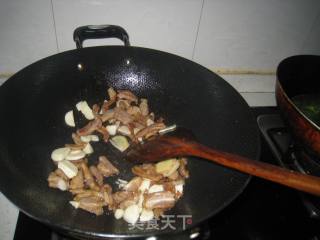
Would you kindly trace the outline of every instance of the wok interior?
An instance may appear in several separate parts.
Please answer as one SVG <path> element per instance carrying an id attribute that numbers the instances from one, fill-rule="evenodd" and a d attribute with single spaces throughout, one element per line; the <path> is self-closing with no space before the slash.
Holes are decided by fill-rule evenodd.
<path id="1" fill-rule="evenodd" d="M 83 211 L 73 209 L 68 202 L 72 198 L 69 194 L 48 188 L 46 179 L 50 171 L 55 168 L 49 156 L 52 150 L 65 144 L 71 142 L 71 134 L 74 130 L 64 124 L 64 114 L 75 106 L 78 101 L 87 100 L 90 105 L 101 102 L 107 97 L 106 89 L 110 86 L 119 89 L 130 89 L 136 94 L 149 100 L 150 107 L 156 115 L 163 117 L 168 125 L 175 124 L 192 129 L 199 141 L 209 146 L 257 159 L 259 154 L 259 142 L 257 130 L 247 105 L 237 92 L 222 79 L 199 65 L 173 55 L 147 49 L 118 47 L 96 47 L 62 53 L 42 60 L 22 70 L 5 83 L 0 89 L 0 109 L 1 113 L 0 124 L 1 133 L 0 140 L 0 184 L 2 192 L 21 209 L 36 219 L 59 228 L 83 234 L 102 236 L 127 235 L 140 235 L 153 234 L 156 230 L 128 230 L 128 225 L 123 221 L 115 220 L 112 214 L 97 217 Z M 219 212 L 241 192 L 247 184 L 249 176 L 199 159 L 189 159 L 190 177 L 187 181 L 184 196 L 168 214 L 183 215 L 192 215 L 192 226 Z M 93 145 L 95 152 L 90 158 L 91 163 L 96 162 L 98 156 L 106 153 L 120 170 L 122 179 L 131 179 L 131 164 L 122 160 L 120 155 L 109 146 L 100 143 Z M 177 231 L 182 230 L 182 224 L 176 224 Z M 162 234 L 173 230 L 169 228 L 161 230 Z M 110 178 L 111 183 L 116 178 Z"/>

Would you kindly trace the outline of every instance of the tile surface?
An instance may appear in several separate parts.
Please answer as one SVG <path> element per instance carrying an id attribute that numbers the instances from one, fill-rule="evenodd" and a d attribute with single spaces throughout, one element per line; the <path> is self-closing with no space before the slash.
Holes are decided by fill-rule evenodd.
<path id="1" fill-rule="evenodd" d="M 263 69 L 275 69 L 278 63 L 284 58 L 288 56 L 301 53 L 301 48 L 305 41 L 316 19 L 320 9 L 320 1 L 316 0 L 285 0 L 279 1 L 273 0 L 269 1 L 259 0 L 205 0 L 201 20 L 199 31 L 194 54 L 194 60 L 208 67 L 244 68 Z"/>
<path id="2" fill-rule="evenodd" d="M 51 0 L 30 0 L 28 1 L 14 0 L 8 1 L 0 1 L 1 6 L 0 9 L 0 54 L 0 72 L 14 72 L 42 58 L 53 54 L 57 52 L 52 13 Z"/>
<path id="3" fill-rule="evenodd" d="M 110 24 L 119 25 L 126 29 L 130 37 L 131 45 L 152 48 L 174 53 L 191 59 L 196 36 L 197 29 L 202 5 L 202 0 L 165 0 L 161 1 L 151 0 L 138 0 L 133 2 L 129 0 L 120 0 L 116 1 L 108 0 L 96 0 L 92 1 L 80 0 L 53 0 L 54 18 L 55 16 L 59 51 L 62 51 L 76 48 L 72 38 L 72 34 L 75 28 L 82 25 L 103 24 Z M 120 40 L 100 40 L 98 41 L 89 41 L 85 42 L 85 46 L 113 44 L 121 44 Z"/>

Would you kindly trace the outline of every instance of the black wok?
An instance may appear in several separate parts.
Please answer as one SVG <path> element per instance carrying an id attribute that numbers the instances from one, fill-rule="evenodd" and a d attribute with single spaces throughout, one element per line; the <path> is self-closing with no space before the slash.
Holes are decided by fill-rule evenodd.
<path id="1" fill-rule="evenodd" d="M 19 71 L 0 87 L 0 189 L 7 198 L 28 215 L 54 228 L 77 236 L 106 237 L 127 237 L 155 235 L 183 231 L 183 225 L 181 221 L 174 225 L 176 229 L 150 230 L 128 229 L 128 224 L 121 220 L 115 220 L 112 214 L 97 217 L 81 210 L 74 209 L 68 202 L 71 198 L 71 194 L 48 188 L 46 178 L 55 167 L 49 157 L 52 150 L 71 141 L 71 133 L 75 130 L 66 126 L 64 122 L 64 114 L 75 106 L 79 100 L 86 100 L 91 104 L 104 101 L 107 87 L 111 86 L 117 89 L 130 89 L 140 97 L 145 97 L 149 99 L 151 109 L 155 111 L 157 116 L 162 116 L 169 124 L 174 123 L 193 130 L 199 140 L 206 145 L 254 159 L 259 159 L 260 143 L 257 127 L 248 106 L 238 92 L 220 77 L 200 65 L 178 56 L 155 50 L 137 47 L 129 47 L 129 41 L 125 30 L 115 26 L 83 27 L 74 32 L 79 49 L 73 50 L 57 54 L 41 60 Z M 189 160 L 189 165 L 191 176 L 187 181 L 183 198 L 166 214 L 175 215 L 192 215 L 192 223 L 186 224 L 188 229 L 215 215 L 228 205 L 243 191 L 251 176 L 204 161 Z M 120 178 L 127 179 L 131 178 L 130 164 L 122 160 L 112 148 L 100 143 L 94 145 L 95 153 L 89 160 L 94 164 L 99 154 L 106 153 L 121 171 Z M 87 38 L 108 37 L 117 37 L 125 41 L 126 46 L 116 46 L 81 48 L 83 40 Z M 107 180 L 113 182 L 115 178 Z"/>

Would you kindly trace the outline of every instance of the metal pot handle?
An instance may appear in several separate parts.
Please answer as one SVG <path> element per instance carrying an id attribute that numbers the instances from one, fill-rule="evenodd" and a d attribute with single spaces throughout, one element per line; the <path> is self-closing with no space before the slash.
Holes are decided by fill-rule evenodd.
<path id="1" fill-rule="evenodd" d="M 129 37 L 128 33 L 121 27 L 120 26 L 112 25 L 88 25 L 86 26 L 82 26 L 75 29 L 73 34 L 73 38 L 76 43 L 77 48 L 83 48 L 82 44 L 84 40 L 91 39 L 112 38 L 117 38 L 123 41 L 125 46 L 130 46 Z"/>

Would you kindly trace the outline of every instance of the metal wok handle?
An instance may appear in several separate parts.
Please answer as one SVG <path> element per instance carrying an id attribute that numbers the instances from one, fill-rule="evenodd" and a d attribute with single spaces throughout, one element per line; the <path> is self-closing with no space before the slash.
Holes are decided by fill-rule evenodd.
<path id="1" fill-rule="evenodd" d="M 128 33 L 121 27 L 120 26 L 112 25 L 89 25 L 85 26 L 82 26 L 75 29 L 73 34 L 73 38 L 76 43 L 76 45 L 78 49 L 83 47 L 82 44 L 84 40 L 91 39 L 113 38 L 117 38 L 123 41 L 125 46 L 130 46 L 129 37 Z"/>

